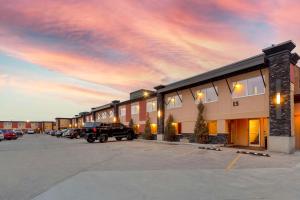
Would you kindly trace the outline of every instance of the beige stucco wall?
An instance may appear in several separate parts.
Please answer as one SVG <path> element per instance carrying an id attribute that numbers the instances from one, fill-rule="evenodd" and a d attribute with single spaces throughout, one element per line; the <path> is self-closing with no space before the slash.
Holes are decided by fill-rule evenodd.
<path id="1" fill-rule="evenodd" d="M 297 66 L 293 66 L 294 68 L 294 84 L 295 94 L 300 94 L 300 68 Z"/>
<path id="2" fill-rule="evenodd" d="M 52 122 L 44 122 L 44 130 L 52 130 L 53 126 L 52 128 Z"/>
<path id="3" fill-rule="evenodd" d="M 205 104 L 204 118 L 207 120 L 217 120 L 232 119 L 253 118 L 268 117 L 269 113 L 269 102 L 268 77 L 268 69 L 264 69 L 262 70 L 267 86 L 265 90 L 265 94 L 261 95 L 252 96 L 237 98 L 233 99 L 230 93 L 226 83 L 225 79 L 218 81 L 214 82 L 214 84 L 218 89 L 218 101 Z M 185 90 L 178 91 L 179 94 L 182 95 L 183 103 L 182 107 L 168 110 L 165 105 L 165 118 L 166 120 L 169 114 L 173 114 L 175 120 L 182 123 L 182 133 L 192 133 L 193 131 L 196 118 L 198 111 L 194 100 L 190 91 L 187 89 Z M 233 82 L 257 76 L 261 76 L 259 70 L 232 77 L 227 79 L 231 87 Z M 212 87 L 212 84 L 207 84 L 192 88 L 193 94 L 198 90 L 209 87 Z M 167 98 L 171 96 L 175 96 L 177 92 L 165 94 L 165 101 L 167 101 Z M 238 101 L 240 106 L 233 106 L 233 101 Z M 224 129 L 224 133 L 226 131 L 224 123 Z M 218 127 L 219 130 L 222 127 Z"/>
<path id="4" fill-rule="evenodd" d="M 61 129 L 62 128 L 69 128 L 70 123 L 71 125 L 71 120 L 69 119 L 59 119 L 60 121 L 59 125 Z"/>

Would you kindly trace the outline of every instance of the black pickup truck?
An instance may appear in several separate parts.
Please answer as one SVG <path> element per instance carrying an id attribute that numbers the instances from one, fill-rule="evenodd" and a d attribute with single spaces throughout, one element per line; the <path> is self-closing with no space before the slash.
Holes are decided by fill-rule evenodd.
<path id="1" fill-rule="evenodd" d="M 120 123 L 109 123 L 91 122 L 87 122 L 82 129 L 85 135 L 87 142 L 92 143 L 96 141 L 97 139 L 101 143 L 107 142 L 108 138 L 110 137 L 114 137 L 119 141 L 123 139 L 121 138 L 127 138 L 127 140 L 132 140 L 136 138 L 136 136 L 133 129 L 126 126 Z"/>

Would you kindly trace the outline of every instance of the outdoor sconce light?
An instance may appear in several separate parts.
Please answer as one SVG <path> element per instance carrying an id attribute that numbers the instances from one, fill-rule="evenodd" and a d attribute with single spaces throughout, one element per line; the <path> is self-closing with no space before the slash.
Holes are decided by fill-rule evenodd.
<path id="1" fill-rule="evenodd" d="M 279 105 L 281 104 L 281 94 L 278 92 L 276 95 L 276 104 Z"/>
<path id="2" fill-rule="evenodd" d="M 70 129 L 72 126 L 70 123 L 69 125 Z"/>
<path id="3" fill-rule="evenodd" d="M 83 122 L 82 125 L 83 126 L 86 124 Z"/>
<path id="4" fill-rule="evenodd" d="M 162 111 L 158 110 L 157 117 L 160 118 L 162 113 L 160 112 Z"/>
<path id="5" fill-rule="evenodd" d="M 114 117 L 113 120 L 114 124 L 117 120 L 116 117 Z"/>
<path id="6" fill-rule="evenodd" d="M 235 89 L 239 89 L 243 86 L 239 83 L 236 83 L 234 87 Z"/>
<path id="7" fill-rule="evenodd" d="M 197 97 L 201 98 L 203 95 L 203 93 L 201 92 L 197 92 Z"/>
<path id="8" fill-rule="evenodd" d="M 149 95 L 149 93 L 145 91 L 144 94 L 143 92 L 144 97 L 148 97 Z"/>
<path id="9" fill-rule="evenodd" d="M 77 123 L 75 123 L 75 127 L 77 127 Z"/>

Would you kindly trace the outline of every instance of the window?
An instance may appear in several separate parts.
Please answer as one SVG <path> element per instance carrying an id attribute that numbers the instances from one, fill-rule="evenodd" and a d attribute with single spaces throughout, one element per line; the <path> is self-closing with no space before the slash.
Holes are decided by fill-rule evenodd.
<path id="1" fill-rule="evenodd" d="M 147 112 L 153 112 L 157 110 L 157 104 L 156 100 L 152 101 L 148 101 L 147 104 Z"/>
<path id="2" fill-rule="evenodd" d="M 216 120 L 214 121 L 209 121 L 207 124 L 208 127 L 209 135 L 217 135 L 217 121 Z"/>
<path id="3" fill-rule="evenodd" d="M 113 118 L 114 116 L 114 115 L 113 111 L 110 111 L 109 114 L 109 118 Z"/>
<path id="4" fill-rule="evenodd" d="M 124 107 L 125 108 L 120 108 L 120 116 L 122 117 L 126 115 L 126 108 Z"/>
<path id="5" fill-rule="evenodd" d="M 234 98 L 243 97 L 247 95 L 247 80 L 241 80 L 243 81 L 238 81 L 234 83 L 233 84 L 233 93 L 232 95 Z"/>
<path id="6" fill-rule="evenodd" d="M 259 77 L 254 77 L 249 79 L 238 81 L 233 83 L 233 95 L 232 93 L 233 98 L 237 98 L 241 97 L 257 95 L 263 94 L 265 93 L 265 89 L 262 77 L 258 76 Z"/>
<path id="7" fill-rule="evenodd" d="M 101 114 L 99 113 L 97 113 L 96 117 L 96 121 L 100 121 L 101 118 Z"/>
<path id="8" fill-rule="evenodd" d="M 168 106 L 167 104 L 167 109 L 177 108 L 182 107 L 182 101 L 181 103 L 182 97 L 182 95 L 175 95 L 177 96 L 172 96 L 167 98 Z"/>
<path id="9" fill-rule="evenodd" d="M 218 91 L 218 89 L 216 86 L 214 90 L 214 88 L 212 87 L 211 87 L 209 88 L 207 88 L 200 90 L 199 89 L 196 93 L 196 101 L 197 105 L 201 100 L 204 103 L 208 103 L 217 101 L 218 99 L 217 93 L 216 92 L 217 91 Z M 216 89 L 216 91 L 215 91 L 215 89 Z"/>
<path id="10" fill-rule="evenodd" d="M 107 114 L 108 113 L 104 112 L 102 113 L 102 117 L 100 118 L 105 119 L 107 118 Z"/>
<path id="11" fill-rule="evenodd" d="M 257 95 L 262 94 L 266 91 L 264 91 L 265 87 L 264 89 L 264 84 L 262 78 L 263 77 L 253 77 L 255 78 L 248 79 L 248 86 L 247 84 L 248 90 L 248 95 Z"/>
<path id="12" fill-rule="evenodd" d="M 135 115 L 133 114 L 139 114 L 139 105 L 137 104 L 133 104 L 135 105 L 131 105 L 131 114 Z"/>

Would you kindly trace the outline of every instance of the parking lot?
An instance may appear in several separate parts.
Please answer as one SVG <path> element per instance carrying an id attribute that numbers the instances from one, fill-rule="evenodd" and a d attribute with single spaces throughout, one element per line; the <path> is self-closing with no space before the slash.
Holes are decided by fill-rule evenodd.
<path id="1" fill-rule="evenodd" d="M 300 154 L 296 153 L 292 155 L 276 154 L 271 154 L 271 158 L 237 154 L 236 149 L 224 148 L 220 152 L 209 150 L 202 150 L 194 145 L 171 145 L 139 140 L 117 142 L 112 140 L 107 143 L 97 143 L 89 144 L 83 139 L 74 139 L 58 138 L 47 135 L 25 135 L 24 137 L 13 141 L 4 141 L 0 143 L 0 200 L 6 200 L 33 199 L 37 200 L 94 199 L 233 199 L 299 199 L 300 193 Z"/>

